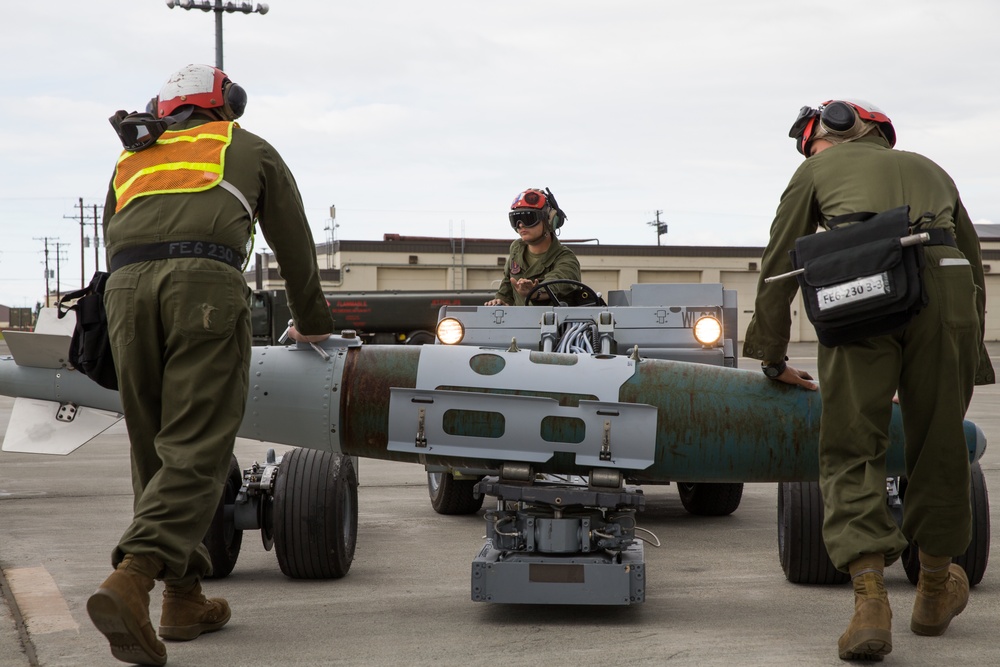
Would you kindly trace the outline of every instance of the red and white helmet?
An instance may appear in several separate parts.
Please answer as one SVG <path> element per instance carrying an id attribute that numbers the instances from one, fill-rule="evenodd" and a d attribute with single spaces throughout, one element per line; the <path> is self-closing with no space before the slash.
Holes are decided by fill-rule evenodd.
<path id="1" fill-rule="evenodd" d="M 826 133 L 834 135 L 843 135 L 851 132 L 859 121 L 875 122 L 891 147 L 897 142 L 894 128 L 888 116 L 876 106 L 868 102 L 856 99 L 850 100 L 828 100 L 816 108 L 805 106 L 800 109 L 799 114 L 789 132 L 789 137 L 796 139 L 796 147 L 799 152 L 808 156 L 808 144 L 816 136 L 821 124 Z"/>
<path id="2" fill-rule="evenodd" d="M 161 89 L 156 101 L 156 114 L 160 119 L 170 115 L 178 108 L 189 105 L 205 109 L 218 109 L 225 120 L 235 120 L 243 114 L 247 101 L 247 96 L 243 88 L 232 82 L 222 70 L 211 66 L 191 64 L 172 74 Z"/>

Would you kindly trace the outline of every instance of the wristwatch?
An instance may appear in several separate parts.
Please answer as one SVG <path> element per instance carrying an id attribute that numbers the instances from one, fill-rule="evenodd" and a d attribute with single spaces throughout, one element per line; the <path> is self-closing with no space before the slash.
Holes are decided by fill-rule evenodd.
<path id="1" fill-rule="evenodd" d="M 787 356 L 786 359 L 775 363 L 762 363 L 762 370 L 768 379 L 776 379 L 785 371 L 787 364 L 786 365 Z"/>

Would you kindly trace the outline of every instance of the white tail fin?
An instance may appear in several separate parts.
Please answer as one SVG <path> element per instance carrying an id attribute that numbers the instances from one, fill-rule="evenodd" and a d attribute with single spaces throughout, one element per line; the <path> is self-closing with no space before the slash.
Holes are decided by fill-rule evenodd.
<path id="1" fill-rule="evenodd" d="M 81 407 L 49 401 L 19 397 L 14 402 L 2 447 L 4 452 L 12 452 L 66 455 L 107 430 L 122 418 L 121 414 L 85 407 Z"/>

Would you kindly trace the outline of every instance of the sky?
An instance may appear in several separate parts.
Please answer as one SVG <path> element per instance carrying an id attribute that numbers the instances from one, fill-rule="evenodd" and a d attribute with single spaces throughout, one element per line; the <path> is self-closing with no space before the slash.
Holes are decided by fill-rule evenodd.
<path id="1" fill-rule="evenodd" d="M 839 97 L 869 100 L 891 116 L 901 149 L 923 153 L 950 172 L 975 223 L 1000 223 L 1000 38 L 1000 3 L 990 0 L 876 0 L 835 5 L 794 0 L 509 0 L 489 3 L 472 0 L 270 0 L 268 14 L 223 14 L 224 69 L 250 96 L 241 126 L 267 139 L 288 163 L 298 183 L 315 240 L 381 239 L 385 233 L 460 238 L 513 238 L 505 216 L 514 197 L 528 187 L 551 188 L 568 217 L 561 239 L 596 239 L 603 244 L 655 244 L 655 214 L 669 226 L 661 244 L 764 246 L 780 195 L 801 159 L 787 133 L 800 107 Z M 215 13 L 168 7 L 163 0 L 5 1 L 0 18 L 0 260 L 0 305 L 32 307 L 45 291 L 45 249 L 63 292 L 78 288 L 95 270 L 93 237 L 93 207 L 102 205 L 121 144 L 107 120 L 117 109 L 142 111 L 172 72 L 189 63 L 215 64 Z M 80 198 L 86 221 L 81 243 Z"/>

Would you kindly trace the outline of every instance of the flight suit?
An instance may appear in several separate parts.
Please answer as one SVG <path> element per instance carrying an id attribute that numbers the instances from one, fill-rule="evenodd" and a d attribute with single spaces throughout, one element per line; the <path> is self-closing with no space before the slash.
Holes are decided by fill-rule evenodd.
<path id="1" fill-rule="evenodd" d="M 562 245 L 553 234 L 551 244 L 547 251 L 540 256 L 531 255 L 528 245 L 519 239 L 514 240 L 510 247 L 510 252 L 504 268 L 504 277 L 495 296 L 506 303 L 519 306 L 525 304 L 523 297 L 513 289 L 510 278 L 531 279 L 542 281 L 561 279 L 581 281 L 581 271 L 579 262 L 572 250 Z M 575 288 L 571 284 L 553 285 L 553 291 L 559 296 L 566 294 Z"/>
<path id="2" fill-rule="evenodd" d="M 962 423 L 976 384 L 994 383 L 995 376 L 983 342 L 985 306 L 984 278 L 978 237 L 951 178 L 938 165 L 918 154 L 893 150 L 881 136 L 870 135 L 853 142 L 835 145 L 803 161 L 781 198 L 763 258 L 754 315 L 747 331 L 743 355 L 773 363 L 785 359 L 791 324 L 789 305 L 799 285 L 793 278 L 765 284 L 762 279 L 792 270 L 789 252 L 797 238 L 811 234 L 835 216 L 863 211 L 878 212 L 909 204 L 912 221 L 929 211 L 932 219 L 920 229 L 941 228 L 953 234 L 957 248 L 944 245 L 926 246 L 922 281 L 930 301 L 901 331 L 835 347 L 818 346 L 818 369 L 823 408 L 820 430 L 820 483 L 825 509 L 823 536 L 833 564 L 842 571 L 864 553 L 883 553 L 888 564 L 896 560 L 911 539 L 930 555 L 963 554 L 971 539 L 970 471 Z M 885 461 L 893 395 L 898 391 L 904 429 L 907 485 L 902 530 L 898 529 L 886 506 Z"/>
<path id="3" fill-rule="evenodd" d="M 115 565 L 127 554 L 148 554 L 165 563 L 164 581 L 186 587 L 211 571 L 210 557 L 201 542 L 213 518 L 229 468 L 236 434 L 241 424 L 246 403 L 251 352 L 250 291 L 239 268 L 204 256 L 139 261 L 116 269 L 108 279 L 105 300 L 124 413 L 131 446 L 135 517 L 111 556 Z M 334 325 L 321 288 L 313 241 L 294 178 L 277 152 L 262 139 L 236 126 L 225 156 L 224 178 L 241 192 L 256 215 L 261 229 L 280 266 L 296 327 L 304 334 L 330 333 Z M 240 200 L 219 186 L 201 192 L 158 194 L 136 197 L 117 213 L 113 178 L 102 220 L 109 262 L 125 248 L 167 241 L 203 241 L 247 252 L 254 224 Z M 207 120 L 196 116 L 176 127 L 187 129 Z"/>

